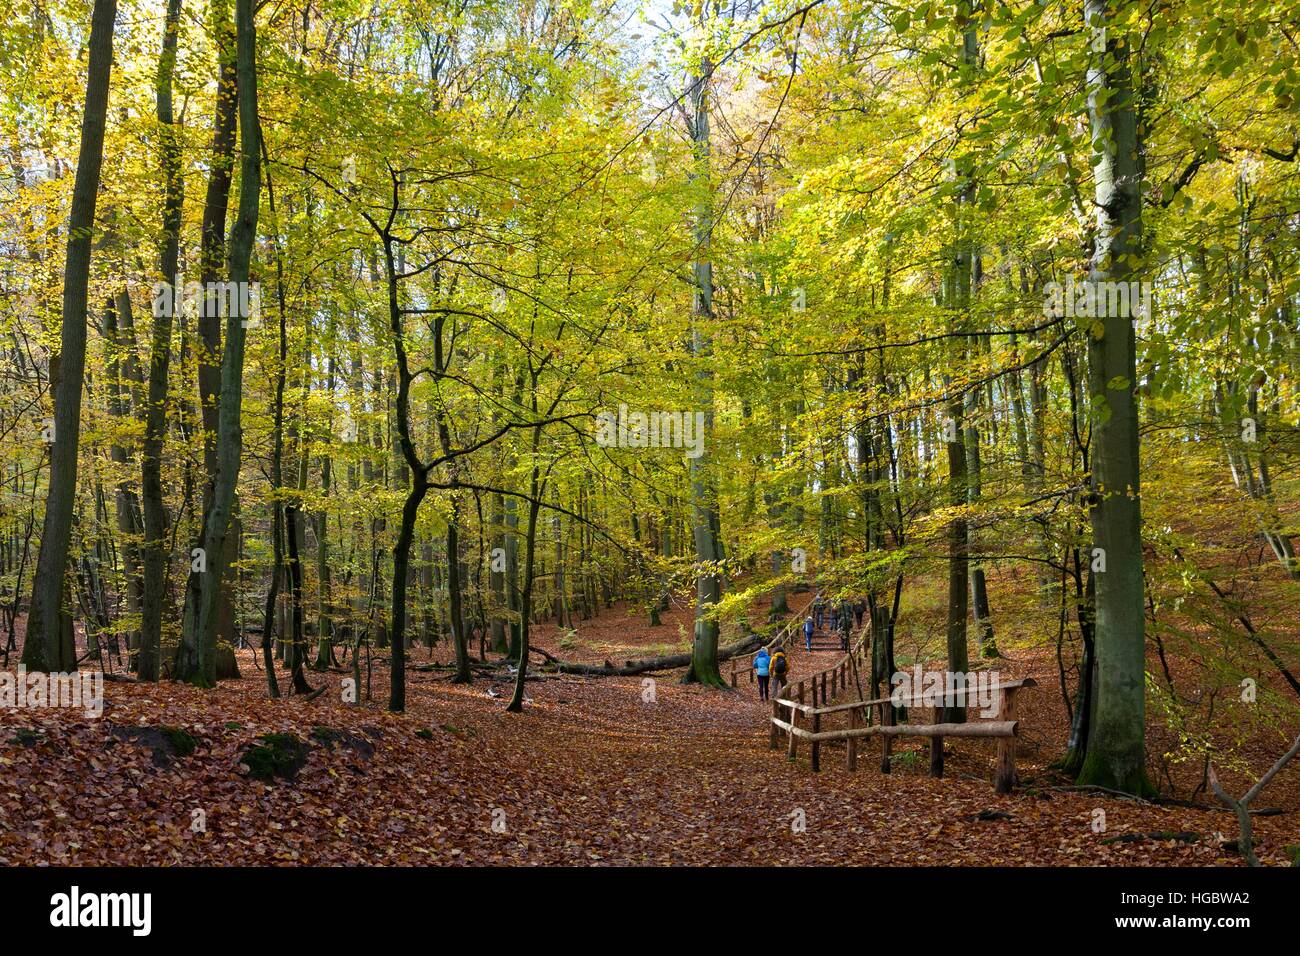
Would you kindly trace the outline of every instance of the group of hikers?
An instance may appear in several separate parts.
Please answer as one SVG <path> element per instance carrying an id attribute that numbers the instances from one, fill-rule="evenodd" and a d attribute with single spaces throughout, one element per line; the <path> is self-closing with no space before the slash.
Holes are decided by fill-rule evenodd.
<path id="1" fill-rule="evenodd" d="M 848 651 L 851 631 L 854 626 L 861 627 L 867 608 L 866 599 L 858 598 L 855 602 L 847 599 L 834 600 L 828 599 L 818 592 L 809 606 L 810 612 L 802 626 L 807 651 L 812 651 L 812 636 L 826 625 L 827 632 L 839 634 L 841 650 Z M 767 701 L 774 690 L 777 694 L 786 681 L 789 663 L 782 643 L 778 642 L 771 651 L 766 647 L 760 648 L 753 662 L 753 667 L 757 677 L 760 700 Z"/>
<path id="2" fill-rule="evenodd" d="M 855 622 L 857 627 L 861 627 L 867 607 L 865 599 L 859 598 L 855 601 L 851 601 L 846 598 L 837 601 L 825 599 L 819 591 L 810 604 L 810 614 L 805 620 L 803 626 L 806 650 L 812 651 L 812 638 L 816 631 L 822 630 L 824 622 L 827 631 L 833 634 L 838 633 L 840 637 L 841 649 L 847 651 L 849 646 L 850 634 Z"/>
<path id="3" fill-rule="evenodd" d="M 765 701 L 769 700 L 769 684 L 772 684 L 771 691 L 779 694 L 781 687 L 785 685 L 789 666 L 788 658 L 782 645 L 779 641 L 769 653 L 768 647 L 762 647 L 756 656 L 753 665 L 757 678 L 760 700 Z"/>

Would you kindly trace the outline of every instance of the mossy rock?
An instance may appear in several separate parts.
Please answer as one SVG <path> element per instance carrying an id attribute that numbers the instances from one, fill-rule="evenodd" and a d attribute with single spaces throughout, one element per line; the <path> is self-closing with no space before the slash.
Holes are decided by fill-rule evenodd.
<path id="1" fill-rule="evenodd" d="M 154 726 L 110 726 L 109 730 L 112 736 L 123 741 L 150 748 L 152 752 L 152 761 L 157 766 L 164 767 L 170 765 L 175 759 L 189 756 L 197 750 L 198 740 L 191 734 L 182 728 L 168 725 Z"/>
<path id="2" fill-rule="evenodd" d="M 1293 867 L 1300 867 L 1300 845 L 1287 845 L 1284 849 L 1285 854 L 1290 861 Z"/>
<path id="3" fill-rule="evenodd" d="M 434 734 L 429 728 L 421 728 L 415 732 L 415 736 L 422 739 L 429 740 L 434 739 Z"/>
<path id="4" fill-rule="evenodd" d="M 29 728 L 18 728 L 10 742 L 15 743 L 27 748 L 35 747 L 43 738 L 43 733 Z"/>
<path id="5" fill-rule="evenodd" d="M 163 725 L 158 728 L 169 742 L 173 750 L 177 756 L 189 756 L 195 751 L 197 744 L 196 739 L 184 729 L 172 726 Z"/>
<path id="6" fill-rule="evenodd" d="M 270 784 L 276 779 L 293 780 L 306 761 L 308 753 L 308 746 L 294 734 L 266 734 L 257 738 L 263 743 L 250 745 L 240 757 L 240 762 L 248 768 L 248 777 Z"/>
<path id="7" fill-rule="evenodd" d="M 371 757 L 375 749 L 374 745 L 368 740 L 349 731 L 336 729 L 325 726 L 314 726 L 311 732 L 311 738 L 327 749 L 332 750 L 336 744 L 349 749 L 365 758 Z"/>

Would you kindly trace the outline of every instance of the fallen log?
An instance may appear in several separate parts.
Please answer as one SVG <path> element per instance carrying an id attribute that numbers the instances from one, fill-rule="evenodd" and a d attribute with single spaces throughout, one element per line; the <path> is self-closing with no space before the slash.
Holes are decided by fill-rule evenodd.
<path id="1" fill-rule="evenodd" d="M 529 648 L 536 650 L 560 673 L 588 676 L 629 676 L 656 671 L 669 670 L 690 665 L 693 655 L 689 652 L 641 660 L 629 660 L 622 666 L 616 666 L 607 660 L 603 665 L 597 665 L 568 662 L 556 658 L 540 648 Z M 740 641 L 719 649 L 718 654 L 719 662 L 758 648 L 765 642 L 762 634 L 752 633 Z"/>
<path id="2" fill-rule="evenodd" d="M 941 736 L 994 738 L 1015 737 L 1018 732 L 1018 721 L 998 721 L 960 724 L 949 723 L 928 725 L 877 725 L 819 732 L 812 732 L 786 721 L 774 718 L 769 718 L 774 725 L 801 738 L 818 742 L 879 735 L 888 736 Z"/>

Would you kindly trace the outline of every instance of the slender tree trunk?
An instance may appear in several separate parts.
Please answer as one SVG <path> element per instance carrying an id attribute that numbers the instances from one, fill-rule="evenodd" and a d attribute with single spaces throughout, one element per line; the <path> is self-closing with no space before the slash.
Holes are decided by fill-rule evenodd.
<path id="1" fill-rule="evenodd" d="M 162 620 L 164 613 L 168 518 L 163 498 L 162 467 L 168 400 L 168 381 L 173 323 L 182 306 L 183 283 L 178 275 L 179 235 L 183 203 L 179 135 L 173 120 L 172 89 L 181 7 L 179 0 L 169 0 L 162 50 L 157 77 L 157 116 L 163 132 L 162 165 L 166 183 L 164 207 L 164 235 L 160 258 L 161 283 L 155 288 L 151 350 L 141 481 L 144 522 L 142 628 L 138 671 L 141 680 L 155 681 L 159 678 Z"/>
<path id="2" fill-rule="evenodd" d="M 291 637 L 287 662 L 290 669 L 294 693 L 299 694 L 309 693 L 312 689 L 305 679 L 306 646 L 304 637 L 303 578 L 300 544 L 302 529 L 301 513 L 297 506 L 285 507 L 286 530 L 289 560 L 288 565 L 291 594 Z"/>
<path id="3" fill-rule="evenodd" d="M 327 670 L 333 662 L 333 611 L 331 593 L 331 571 L 329 561 L 328 534 L 328 512 L 323 506 L 314 516 L 314 527 L 316 539 L 317 603 L 317 649 L 312 668 L 319 671 Z M 332 457 L 327 453 L 321 458 L 322 473 L 321 477 L 323 501 L 329 501 L 332 485 Z M 331 359 L 328 391 L 331 396 L 334 390 L 333 359 Z"/>
<path id="4" fill-rule="evenodd" d="M 692 662 L 684 680 L 725 688 L 718 661 L 719 624 L 709 613 L 721 600 L 721 576 L 718 566 L 722 556 L 718 535 L 717 497 L 711 469 L 712 455 L 707 451 L 689 459 L 691 518 L 696 564 L 696 599 Z M 708 366 L 712 349 L 710 326 L 713 318 L 713 282 L 710 244 L 713 228 L 712 202 L 704 197 L 696 210 L 695 235 L 698 255 L 693 267 L 694 292 L 692 316 L 691 349 L 696 361 L 695 398 L 704 416 L 704 433 L 697 437 L 706 447 L 713 430 L 713 375 Z M 708 187 L 710 154 L 709 92 L 712 64 L 705 61 L 689 91 L 694 166 L 690 177 Z"/>
<path id="5" fill-rule="evenodd" d="M 204 290 L 214 289 L 224 272 L 226 253 L 226 225 L 235 149 L 238 90 L 234 31 L 229 20 L 229 0 L 215 0 L 212 4 L 212 27 L 220 60 L 209 155 L 209 170 L 202 218 L 199 280 Z M 197 321 L 200 342 L 197 357 L 197 374 L 203 430 L 204 460 L 208 477 L 204 484 L 204 507 L 211 505 L 212 479 L 217 470 L 217 434 L 219 423 L 218 401 L 221 383 L 221 316 L 214 297 L 205 292 L 205 302 Z"/>
<path id="6" fill-rule="evenodd" d="M 126 474 L 130 457 L 126 448 L 118 440 L 111 444 L 110 458 L 123 474 L 115 489 L 115 513 L 117 529 L 122 541 L 127 614 L 138 615 L 141 609 L 141 587 L 139 546 L 136 539 L 143 528 L 138 499 Z M 108 303 L 105 312 L 105 325 L 111 349 L 108 371 L 111 398 L 110 411 L 115 418 L 126 420 L 132 416 L 132 401 L 126 383 L 132 381 L 139 368 L 134 361 L 135 345 L 129 293 L 123 290 L 115 300 Z M 127 634 L 127 644 L 131 657 L 130 667 L 134 670 L 138 665 L 139 631 Z"/>
<path id="7" fill-rule="evenodd" d="M 506 709 L 511 712 L 521 712 L 523 708 L 527 671 L 532 603 L 533 583 L 535 579 L 536 538 L 541 495 L 544 491 L 536 456 L 540 442 L 540 427 L 535 427 L 533 438 L 533 462 L 530 478 L 530 499 L 525 540 L 524 580 L 521 601 L 520 656 L 512 698 Z"/>
<path id="8" fill-rule="evenodd" d="M 206 561 L 206 571 L 190 573 L 176 669 L 177 679 L 209 688 L 215 684 L 215 651 L 218 608 L 224 573 L 225 543 L 238 482 L 242 443 L 241 412 L 243 363 L 247 322 L 250 318 L 245 308 L 232 308 L 227 318 L 221 382 L 218 436 L 218 461 L 211 505 L 204 517 L 201 548 Z M 239 208 L 229 242 L 230 283 L 241 303 L 250 301 L 249 274 L 259 212 L 260 186 L 260 154 L 256 76 L 256 43 L 253 0 L 236 0 L 236 15 L 241 173 Z"/>
<path id="9" fill-rule="evenodd" d="M 63 603 L 64 583 L 76 495 L 81 413 L 81 397 L 85 366 L 88 289 L 96 206 L 102 163 L 111 63 L 116 0 L 94 0 L 90 33 L 87 84 L 76 174 L 68 226 L 68 242 L 65 262 L 61 336 L 57 380 L 52 371 L 54 403 L 54 432 L 50 455 L 51 469 L 22 663 L 32 671 L 64 672 L 76 669 L 75 650 L 65 639 Z"/>
<path id="10" fill-rule="evenodd" d="M 449 626 L 457 658 L 457 671 L 453 678 L 454 683 L 470 683 L 468 639 L 466 634 L 461 569 L 461 549 L 459 521 L 460 513 L 459 497 L 453 492 L 452 513 L 449 520 L 446 535 L 446 548 Z"/>
<path id="11" fill-rule="evenodd" d="M 505 654 L 509 651 L 506 634 L 507 621 L 503 614 L 507 607 L 506 592 L 507 565 L 506 538 L 504 531 L 505 515 L 504 495 L 498 494 L 492 498 L 492 534 L 490 538 L 489 567 L 489 584 L 492 606 L 490 649 L 495 653 Z"/>

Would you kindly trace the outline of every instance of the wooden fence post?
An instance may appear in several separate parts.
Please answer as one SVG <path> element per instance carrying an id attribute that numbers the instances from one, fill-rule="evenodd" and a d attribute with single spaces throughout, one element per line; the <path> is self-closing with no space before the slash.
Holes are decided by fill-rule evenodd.
<path id="1" fill-rule="evenodd" d="M 930 740 L 930 776 L 936 778 L 942 778 L 944 771 L 943 736 L 932 736 Z M 946 718 L 946 704 L 943 708 L 936 706 L 931 709 L 932 713 L 931 724 L 941 723 L 941 719 Z"/>
<path id="2" fill-rule="evenodd" d="M 770 736 L 769 745 L 771 750 L 777 750 L 779 743 L 779 728 L 774 721 L 770 726 Z M 780 695 L 778 690 L 777 695 L 772 698 L 772 716 L 773 720 L 780 718 L 781 712 L 781 706 L 779 702 Z"/>
<path id="3" fill-rule="evenodd" d="M 1016 746 L 1016 737 L 999 738 L 997 745 L 997 757 L 995 783 L 995 791 L 1000 794 L 1009 794 L 1017 783 L 1015 766 Z M 1017 688 L 1004 688 L 999 691 L 999 703 L 997 721 L 1016 721 L 1016 702 L 1015 697 Z"/>
<path id="4" fill-rule="evenodd" d="M 793 760 L 797 757 L 797 738 L 792 729 L 789 735 L 788 752 L 788 759 Z M 804 703 L 805 694 L 804 683 L 802 680 L 797 688 L 797 699 L 800 704 Z M 797 716 L 798 712 L 795 708 L 791 707 L 790 712 L 790 723 L 792 728 L 797 725 Z"/>
<path id="5" fill-rule="evenodd" d="M 850 736 L 847 741 L 847 769 L 851 772 L 856 770 L 857 766 L 857 737 Z M 850 729 L 854 729 L 858 726 L 857 709 L 849 709 L 849 725 Z"/>
<path id="6" fill-rule="evenodd" d="M 811 767 L 814 773 L 820 771 L 820 741 L 813 740 L 811 747 Z M 812 731 L 815 734 L 820 732 L 821 715 L 814 712 L 812 724 Z"/>
<path id="7" fill-rule="evenodd" d="M 798 717 L 799 711 L 795 708 L 791 706 L 789 721 L 790 727 L 788 743 L 787 756 L 788 760 L 792 761 L 796 759 L 797 753 L 797 737 L 795 733 L 795 728 L 798 723 Z"/>
<path id="8" fill-rule="evenodd" d="M 882 759 L 880 769 L 881 774 L 889 774 L 891 770 L 892 737 L 887 734 L 882 734 Z M 886 701 L 881 706 L 880 719 L 881 725 L 893 725 L 893 706 L 891 701 Z"/>
<path id="9" fill-rule="evenodd" d="M 824 704 L 824 686 L 819 700 L 818 682 L 815 677 L 811 682 L 811 705 L 815 709 Z M 819 771 L 820 767 L 820 743 L 815 740 L 811 742 L 810 755 L 811 765 L 814 772 Z M 812 733 L 817 733 L 820 728 L 820 714 L 813 713 L 811 723 Z"/>

